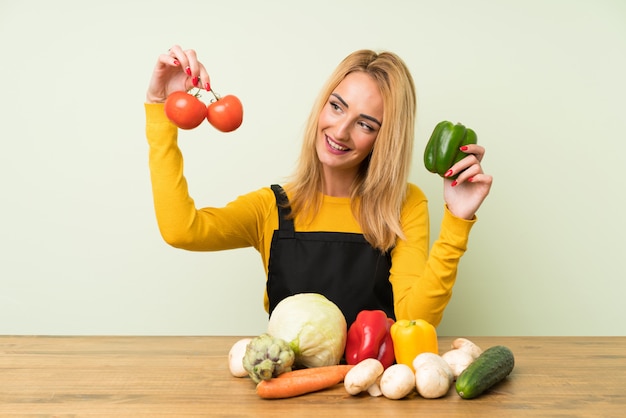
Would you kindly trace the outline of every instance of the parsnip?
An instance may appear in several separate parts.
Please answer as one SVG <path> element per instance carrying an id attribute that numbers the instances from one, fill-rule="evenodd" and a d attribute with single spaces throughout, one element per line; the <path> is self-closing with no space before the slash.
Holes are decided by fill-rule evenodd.
<path id="1" fill-rule="evenodd" d="M 441 356 L 449 365 L 453 373 L 455 379 L 474 361 L 474 357 L 468 352 L 464 350 L 458 349 L 454 349 L 449 351 L 448 351 Z"/>
<path id="2" fill-rule="evenodd" d="M 468 339 L 464 338 L 457 338 L 452 342 L 451 347 L 454 349 L 459 349 L 464 351 L 468 353 L 475 359 L 479 357 L 483 350 L 477 345 Z"/>

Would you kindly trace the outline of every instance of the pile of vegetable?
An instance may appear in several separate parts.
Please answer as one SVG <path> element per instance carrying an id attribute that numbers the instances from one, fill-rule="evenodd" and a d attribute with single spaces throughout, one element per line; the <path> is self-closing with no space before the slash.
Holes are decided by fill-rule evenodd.
<path id="1" fill-rule="evenodd" d="M 373 396 L 383 396 L 389 399 L 402 399 L 416 392 L 424 399 L 432 399 L 444 397 L 453 386 L 462 399 L 471 399 L 477 397 L 508 376 L 514 368 L 514 356 L 510 349 L 501 345 L 488 348 L 484 351 L 470 340 L 463 338 L 456 338 L 452 344 L 452 349 L 441 355 L 434 352 L 424 351 L 415 356 L 410 365 L 399 362 L 385 369 L 379 360 L 372 358 L 364 360 L 355 365 L 345 376 L 344 385 L 348 394 L 355 395 L 366 392 Z"/>
<path id="2" fill-rule="evenodd" d="M 327 388 L 343 382 L 345 376 L 352 366 L 339 364 L 346 348 L 347 326 L 344 315 L 335 304 L 320 294 L 310 293 L 302 293 L 285 298 L 274 308 L 268 323 L 267 333 L 254 338 L 244 338 L 235 343 L 229 353 L 229 366 L 231 374 L 236 377 L 248 376 L 257 384 L 256 389 L 259 396 L 268 399 L 276 399 L 297 396 Z"/>
<path id="3" fill-rule="evenodd" d="M 514 368 L 514 356 L 509 348 L 499 345 L 483 350 L 467 338 L 458 338 L 453 341 L 450 350 L 439 356 L 436 330 L 432 325 L 422 320 L 400 320 L 395 322 L 382 311 L 361 311 L 348 330 L 343 315 L 336 305 L 322 295 L 307 293 L 288 297 L 278 304 L 270 317 L 267 333 L 254 338 L 244 338 L 234 344 L 229 353 L 229 366 L 232 376 L 249 377 L 256 385 L 256 393 L 263 399 L 278 399 L 298 396 L 332 387 L 342 383 L 347 393 L 354 396 L 366 393 L 391 399 L 403 399 L 415 393 L 426 399 L 440 398 L 447 395 L 453 386 L 462 399 L 471 399 L 479 396 L 508 376 Z M 345 364 L 340 364 L 345 352 Z"/>

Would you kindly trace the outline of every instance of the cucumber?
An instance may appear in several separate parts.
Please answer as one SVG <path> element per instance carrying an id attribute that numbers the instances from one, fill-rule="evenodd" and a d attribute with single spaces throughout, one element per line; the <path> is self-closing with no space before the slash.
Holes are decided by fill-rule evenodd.
<path id="1" fill-rule="evenodd" d="M 457 393 L 464 399 L 471 399 L 478 396 L 508 376 L 514 368 L 514 357 L 512 351 L 508 348 L 501 345 L 488 348 L 465 369 L 458 377 L 455 386 Z"/>

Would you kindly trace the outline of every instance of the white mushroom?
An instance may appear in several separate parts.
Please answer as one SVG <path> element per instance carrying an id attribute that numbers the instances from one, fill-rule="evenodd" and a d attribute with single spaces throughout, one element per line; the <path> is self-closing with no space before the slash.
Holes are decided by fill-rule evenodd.
<path id="1" fill-rule="evenodd" d="M 412 369 L 408 365 L 402 364 L 394 364 L 387 368 L 382 375 L 380 382 L 380 388 L 384 397 L 391 399 L 401 399 L 407 396 L 415 390 L 415 376 Z"/>
<path id="2" fill-rule="evenodd" d="M 373 358 L 369 358 L 361 361 L 348 371 L 344 379 L 344 385 L 348 394 L 355 395 L 365 391 L 369 391 L 371 386 L 375 385 L 377 380 L 383 373 L 384 367 L 379 360 Z"/>
<path id="3" fill-rule="evenodd" d="M 246 348 L 248 344 L 251 340 L 251 338 L 243 338 L 234 343 L 230 350 L 228 355 L 229 367 L 230 372 L 233 376 L 238 377 L 245 377 L 249 375 L 248 371 L 246 371 L 243 365 L 243 359 L 246 352 Z"/>
<path id="4" fill-rule="evenodd" d="M 367 389 L 368 394 L 373 397 L 378 397 L 383 395 L 383 394 L 378 383 L 377 382 L 373 384 Z"/>
<path id="5" fill-rule="evenodd" d="M 450 388 L 454 379 L 453 373 L 449 365 L 442 357 L 437 354 L 427 352 L 419 355 L 414 360 L 413 365 L 415 372 L 415 385 L 418 392 L 422 397 L 430 399 L 442 397 L 446 395 Z"/>

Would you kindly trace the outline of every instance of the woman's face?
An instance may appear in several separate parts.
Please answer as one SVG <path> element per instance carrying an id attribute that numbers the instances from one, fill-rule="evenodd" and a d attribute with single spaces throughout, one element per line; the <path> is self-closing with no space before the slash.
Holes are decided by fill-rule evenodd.
<path id="1" fill-rule="evenodd" d="M 318 129 L 318 137 L 316 143 L 317 154 L 326 175 L 338 174 L 355 176 L 361 163 L 371 152 L 381 126 L 383 115 L 383 98 L 376 83 L 372 77 L 364 72 L 353 72 L 346 76 L 329 97 L 319 116 Z"/>

